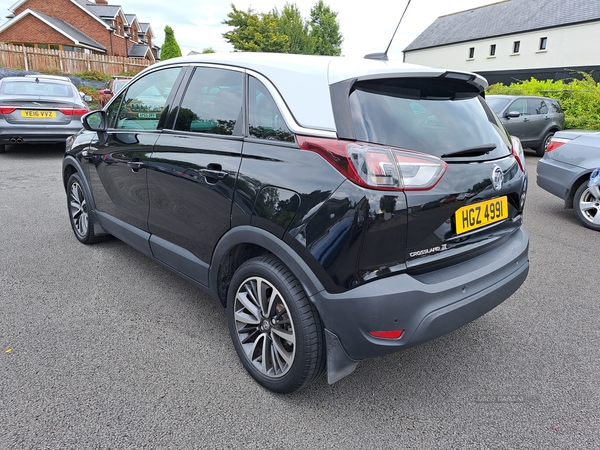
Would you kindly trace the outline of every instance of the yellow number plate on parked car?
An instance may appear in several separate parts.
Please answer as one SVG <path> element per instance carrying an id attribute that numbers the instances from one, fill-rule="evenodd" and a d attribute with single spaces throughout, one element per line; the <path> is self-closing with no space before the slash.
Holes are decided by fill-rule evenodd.
<path id="1" fill-rule="evenodd" d="M 56 118 L 56 111 L 50 111 L 30 110 L 22 110 L 21 113 L 22 117 L 27 118 L 45 119 Z"/>
<path id="2" fill-rule="evenodd" d="M 455 224 L 456 234 L 468 232 L 505 219 L 508 217 L 508 204 L 506 196 L 473 204 L 459 208 L 455 214 Z"/>

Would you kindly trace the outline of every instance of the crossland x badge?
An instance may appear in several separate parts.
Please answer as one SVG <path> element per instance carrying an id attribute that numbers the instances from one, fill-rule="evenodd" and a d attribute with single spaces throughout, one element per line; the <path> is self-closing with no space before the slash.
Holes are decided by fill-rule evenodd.
<path id="1" fill-rule="evenodd" d="M 492 176 L 491 178 L 493 189 L 497 191 L 501 189 L 503 182 L 503 174 L 502 170 L 499 166 L 495 166 L 492 172 Z"/>

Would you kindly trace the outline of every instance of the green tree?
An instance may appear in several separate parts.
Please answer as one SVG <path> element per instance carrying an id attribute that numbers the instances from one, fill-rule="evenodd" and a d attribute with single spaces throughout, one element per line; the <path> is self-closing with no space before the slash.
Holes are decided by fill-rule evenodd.
<path id="1" fill-rule="evenodd" d="M 229 19 L 223 20 L 223 24 L 233 27 L 233 30 L 224 33 L 223 36 L 237 51 L 256 52 L 268 52 L 287 53 L 289 50 L 289 38 L 280 32 L 278 24 L 278 17 L 271 13 L 256 14 L 250 7 L 246 12 L 237 9 L 234 4 L 231 4 L 232 10 L 227 16 Z"/>
<path id="2" fill-rule="evenodd" d="M 296 54 L 314 54 L 315 42 L 313 38 L 310 34 L 310 28 L 308 22 L 303 19 L 297 6 L 295 3 L 290 4 L 286 3 L 282 12 L 280 13 L 275 9 L 272 14 L 278 18 L 279 31 L 288 37 L 289 41 L 289 53 Z"/>
<path id="3" fill-rule="evenodd" d="M 173 58 L 182 56 L 181 50 L 175 38 L 173 29 L 170 26 L 166 25 L 164 30 L 165 32 L 165 38 L 164 43 L 161 50 L 161 60 L 165 60 Z"/>
<path id="4" fill-rule="evenodd" d="M 337 19 L 337 12 L 333 12 L 330 7 L 324 4 L 323 0 L 319 0 L 317 4 L 311 9 L 310 18 L 310 35 L 314 40 L 315 45 L 314 54 L 323 55 L 339 56 L 341 53 L 341 46 L 343 41 L 343 37 L 339 30 L 339 23 Z"/>
<path id="5" fill-rule="evenodd" d="M 202 50 L 202 54 L 216 53 L 215 52 L 215 50 L 211 47 L 207 47 Z"/>

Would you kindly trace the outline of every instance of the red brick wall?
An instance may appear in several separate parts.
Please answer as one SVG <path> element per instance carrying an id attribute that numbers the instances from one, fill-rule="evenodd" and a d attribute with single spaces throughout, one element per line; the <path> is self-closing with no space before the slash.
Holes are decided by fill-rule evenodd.
<path id="1" fill-rule="evenodd" d="M 28 0 L 13 12 L 17 15 L 26 9 L 30 9 L 44 13 L 63 20 L 81 31 L 106 47 L 108 55 L 126 56 L 124 39 L 114 35 L 113 34 L 111 43 L 111 32 L 99 21 L 69 0 Z"/>
<path id="2" fill-rule="evenodd" d="M 72 45 L 72 42 L 63 35 L 52 28 L 37 18 L 30 15 L 21 20 L 16 24 L 11 27 L 0 34 L 0 42 L 15 43 L 38 43 L 55 44 Z"/>

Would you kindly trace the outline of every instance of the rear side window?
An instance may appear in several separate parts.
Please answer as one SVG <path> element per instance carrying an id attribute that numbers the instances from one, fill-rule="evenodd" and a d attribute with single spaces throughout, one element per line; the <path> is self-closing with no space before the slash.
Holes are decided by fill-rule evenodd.
<path id="1" fill-rule="evenodd" d="M 241 118 L 243 101 L 242 91 L 243 79 L 243 73 L 224 69 L 207 68 L 201 67 L 196 69 L 191 79 L 178 112 L 175 126 L 176 130 L 199 133 L 226 135 L 241 134 L 242 128 L 242 122 Z"/>
<path id="2" fill-rule="evenodd" d="M 548 112 L 548 108 L 544 100 L 542 99 L 528 99 L 529 109 L 529 113 L 533 115 L 547 114 Z"/>
<path id="3" fill-rule="evenodd" d="M 437 156 L 449 155 L 467 149 L 478 147 L 496 148 L 487 153 L 487 158 L 505 156 L 511 149 L 510 139 L 497 117 L 482 98 L 474 87 L 466 83 L 447 79 L 405 79 L 378 80 L 356 83 L 349 99 L 354 132 L 356 140 L 386 145 L 423 152 Z"/>
<path id="4" fill-rule="evenodd" d="M 294 136 L 289 129 L 283 120 L 281 114 L 267 88 L 259 81 L 253 77 L 249 78 L 249 135 L 255 138 L 291 142 L 295 141 Z"/>

